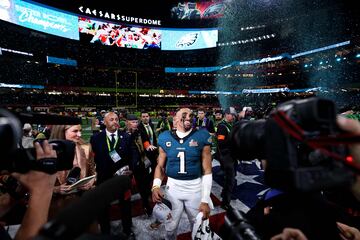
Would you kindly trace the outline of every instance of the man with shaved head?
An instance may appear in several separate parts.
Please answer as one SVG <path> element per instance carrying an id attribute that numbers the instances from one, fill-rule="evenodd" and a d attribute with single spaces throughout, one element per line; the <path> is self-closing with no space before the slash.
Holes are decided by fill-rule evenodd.
<path id="1" fill-rule="evenodd" d="M 104 120 L 105 130 L 97 134 L 92 136 L 90 142 L 95 155 L 94 160 L 96 165 L 97 179 L 97 185 L 100 185 L 107 180 L 111 178 L 118 173 L 123 169 L 128 169 L 132 170 L 133 165 L 131 160 L 136 159 L 136 154 L 130 140 L 130 136 L 124 131 L 119 131 L 119 119 L 116 113 L 112 112 L 105 113 Z M 124 193 L 122 197 L 119 200 L 120 207 L 122 210 L 122 218 L 123 232 L 127 235 L 129 239 L 133 238 L 133 233 L 131 229 L 132 225 L 131 206 L 131 192 L 129 188 L 129 191 Z M 103 234 L 110 234 L 110 219 L 107 208 L 99 218 L 100 227 Z"/>
<path id="2" fill-rule="evenodd" d="M 176 231 L 184 209 L 188 217 L 192 227 L 199 212 L 203 212 L 203 219 L 208 219 L 212 205 L 210 197 L 212 183 L 211 146 L 211 137 L 208 131 L 204 129 L 192 129 L 192 121 L 193 115 L 191 110 L 187 108 L 182 108 L 176 114 L 174 121 L 176 125 L 176 131 L 166 131 L 160 134 L 158 140 L 159 152 L 158 163 L 155 170 L 152 191 L 153 201 L 161 203 L 164 197 L 171 202 L 172 209 L 171 214 L 165 222 L 166 235 L 166 239 L 176 239 Z M 162 192 L 160 188 L 162 180 L 165 175 L 167 176 L 167 184 L 166 191 Z"/>

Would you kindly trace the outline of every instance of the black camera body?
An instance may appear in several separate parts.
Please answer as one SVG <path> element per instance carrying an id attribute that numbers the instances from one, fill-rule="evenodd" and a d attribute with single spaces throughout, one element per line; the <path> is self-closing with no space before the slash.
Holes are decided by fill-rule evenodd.
<path id="1" fill-rule="evenodd" d="M 25 149 L 20 147 L 20 144 L 22 136 L 22 126 L 25 122 L 46 124 L 80 124 L 80 119 L 58 116 L 53 115 L 25 114 L 24 115 L 18 114 L 17 116 L 6 110 L 0 108 L 0 148 L 1 152 L 0 159 L 0 170 L 6 170 L 10 172 L 17 172 L 24 173 L 30 170 L 36 170 L 45 172 L 52 174 L 58 171 L 71 169 L 73 165 L 73 161 L 75 153 L 75 142 L 64 140 L 50 140 L 49 142 L 53 147 L 57 154 L 57 158 L 45 158 L 40 160 L 36 160 L 36 153 L 34 148 Z"/>
<path id="2" fill-rule="evenodd" d="M 64 140 L 49 140 L 49 143 L 57 153 L 57 158 L 47 158 L 36 160 L 36 155 L 35 148 L 27 148 L 29 149 L 18 148 L 11 152 L 5 157 L 0 162 L 0 169 L 4 170 L 8 170 L 10 172 L 16 172 L 25 173 L 31 170 L 35 170 L 42 171 L 47 173 L 52 174 L 58 171 L 71 169 L 73 166 L 73 161 L 75 154 L 75 143 L 70 141 Z"/>
<path id="3" fill-rule="evenodd" d="M 350 185 L 356 176 L 342 161 L 338 161 L 326 153 L 333 153 L 345 159 L 348 154 L 348 148 L 344 145 L 336 144 L 327 146 L 316 144 L 316 139 L 325 139 L 334 138 L 341 133 L 340 129 L 336 126 L 336 111 L 335 104 L 330 100 L 319 98 L 311 98 L 303 100 L 291 100 L 280 105 L 274 110 L 270 114 L 269 118 L 255 121 L 241 121 L 235 124 L 230 136 L 234 157 L 243 160 L 262 159 L 266 160 L 265 177 L 265 183 L 271 187 L 287 191 L 311 191 Z"/>
<path id="4" fill-rule="evenodd" d="M 238 240 L 259 240 L 261 239 L 259 235 L 257 234 L 255 229 L 249 222 L 245 216 L 245 213 L 242 212 L 234 208 L 229 208 L 226 213 L 225 217 L 224 226 L 224 236 L 222 236 L 223 239 Z"/>

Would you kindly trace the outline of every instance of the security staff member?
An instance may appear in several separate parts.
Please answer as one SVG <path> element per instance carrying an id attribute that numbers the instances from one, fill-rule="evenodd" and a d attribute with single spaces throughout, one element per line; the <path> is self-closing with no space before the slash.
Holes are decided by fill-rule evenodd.
<path id="1" fill-rule="evenodd" d="M 222 202 L 221 206 L 226 210 L 230 207 L 231 196 L 235 181 L 235 177 L 236 161 L 232 158 L 230 150 L 230 145 L 228 141 L 228 137 L 233 125 L 234 117 L 234 108 L 227 108 L 225 111 L 225 115 L 223 120 L 219 124 L 217 128 L 216 136 L 217 140 L 217 154 L 221 167 L 224 172 L 224 184 L 223 189 L 221 194 L 222 198 Z"/>

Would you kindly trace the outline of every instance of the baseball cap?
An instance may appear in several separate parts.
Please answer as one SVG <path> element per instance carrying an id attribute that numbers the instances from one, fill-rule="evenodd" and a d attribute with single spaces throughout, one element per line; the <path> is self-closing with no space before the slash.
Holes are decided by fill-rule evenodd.
<path id="1" fill-rule="evenodd" d="M 163 198 L 161 203 L 156 203 L 153 209 L 153 214 L 154 216 L 158 221 L 163 223 L 164 222 L 167 220 L 170 214 L 172 209 L 172 205 L 170 201 L 164 198 Z"/>
<path id="2" fill-rule="evenodd" d="M 32 128 L 31 124 L 27 123 L 25 123 L 23 127 L 23 130 L 32 130 Z"/>
<path id="3" fill-rule="evenodd" d="M 128 114 L 126 118 L 128 120 L 138 120 L 137 116 L 133 114 Z"/>
<path id="4" fill-rule="evenodd" d="M 235 114 L 236 116 L 237 113 L 234 107 L 229 107 L 225 109 L 224 113 L 227 114 Z"/>
<path id="5" fill-rule="evenodd" d="M 244 106 L 243 111 L 251 111 L 252 112 L 253 111 L 252 107 L 245 107 Z"/>

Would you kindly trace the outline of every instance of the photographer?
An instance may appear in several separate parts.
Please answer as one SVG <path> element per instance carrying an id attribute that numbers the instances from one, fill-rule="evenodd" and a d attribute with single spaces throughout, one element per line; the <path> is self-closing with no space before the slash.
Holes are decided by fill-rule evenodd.
<path id="1" fill-rule="evenodd" d="M 336 222 L 336 225 L 339 231 L 339 239 L 348 240 L 360 240 L 360 231 L 356 228 L 340 222 Z M 299 229 L 292 228 L 286 227 L 281 233 L 277 235 L 272 237 L 271 240 L 288 240 L 292 239 L 301 240 L 306 240 L 308 239 L 303 232 Z M 360 123 L 357 121 L 339 116 L 337 119 L 337 123 L 340 128 L 345 131 L 356 135 L 360 135 Z M 351 187 L 351 193 L 357 200 L 357 205 L 359 205 L 360 197 L 360 175 L 357 173 L 356 180 Z M 354 144 L 350 146 L 350 152 L 356 162 L 360 164 L 360 144 Z M 336 206 L 334 210 L 337 211 L 337 207 L 338 208 L 342 209 L 342 206 Z"/>
<path id="2" fill-rule="evenodd" d="M 16 173 L 12 173 L 12 176 L 16 178 L 23 186 L 27 188 L 30 195 L 27 210 L 23 219 L 20 227 L 14 239 L 30 239 L 36 235 L 43 224 L 47 223 L 48 211 L 49 207 L 52 196 L 54 185 L 56 178 L 55 174 L 50 175 L 41 171 L 36 171 L 32 170 L 24 174 Z M 37 142 L 34 144 L 36 152 L 37 160 L 48 158 L 56 158 L 57 156 L 51 145 L 45 140 L 42 145 L 42 146 Z"/>
<path id="3" fill-rule="evenodd" d="M 232 136 L 237 156 L 245 158 L 256 157 L 260 159 L 266 159 L 265 170 L 265 181 L 271 188 L 257 205 L 248 212 L 247 217 L 261 234 L 264 239 L 307 239 L 358 239 L 358 229 L 351 227 L 353 223 L 346 212 L 342 211 L 342 207 L 330 201 L 324 194 L 325 189 L 336 193 L 337 189 L 351 186 L 353 196 L 359 200 L 359 175 L 354 176 L 359 169 L 359 144 L 354 144 L 360 133 L 360 124 L 347 119 L 339 118 L 336 122 L 336 113 L 334 105 L 330 100 L 313 98 L 304 100 L 294 100 L 282 104 L 272 112 L 268 120 L 260 120 L 252 122 L 241 122 L 233 128 Z M 348 131 L 352 134 L 343 134 Z"/>
<path id="4" fill-rule="evenodd" d="M 173 128 L 173 125 L 171 121 L 169 121 L 168 116 L 168 114 L 164 112 L 160 113 L 160 115 L 161 118 L 158 123 L 156 128 L 156 132 L 159 136 L 159 134 L 165 131 L 170 130 Z"/>

